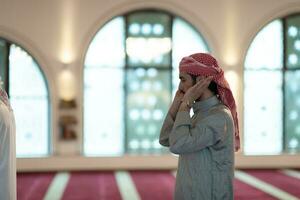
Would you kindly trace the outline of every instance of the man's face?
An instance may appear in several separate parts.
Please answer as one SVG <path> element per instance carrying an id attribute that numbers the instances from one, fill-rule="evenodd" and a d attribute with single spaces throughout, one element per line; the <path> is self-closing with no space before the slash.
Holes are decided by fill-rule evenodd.
<path id="1" fill-rule="evenodd" d="M 179 85 L 179 90 L 180 90 L 184 93 L 191 87 L 193 86 L 193 80 L 191 76 L 187 73 L 185 72 L 181 72 L 179 75 L 180 82 Z"/>

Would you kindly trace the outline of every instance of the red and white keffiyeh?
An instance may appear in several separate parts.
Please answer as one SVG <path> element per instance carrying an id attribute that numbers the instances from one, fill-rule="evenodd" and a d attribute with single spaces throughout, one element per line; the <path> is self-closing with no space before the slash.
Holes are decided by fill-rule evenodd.
<path id="1" fill-rule="evenodd" d="M 235 129 L 235 151 L 238 151 L 240 147 L 239 130 L 238 119 L 237 115 L 236 104 L 232 92 L 228 83 L 224 76 L 224 72 L 219 66 L 215 58 L 208 54 L 204 53 L 197 53 L 183 58 L 179 64 L 179 68 L 180 72 L 185 72 L 197 76 L 213 76 L 213 80 L 217 85 L 217 87 L 219 98 L 230 110 L 234 121 Z"/>

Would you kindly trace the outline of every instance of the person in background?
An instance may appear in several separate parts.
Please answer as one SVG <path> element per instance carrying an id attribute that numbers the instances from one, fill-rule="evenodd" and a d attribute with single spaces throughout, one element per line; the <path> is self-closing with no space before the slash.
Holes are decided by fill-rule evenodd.
<path id="1" fill-rule="evenodd" d="M 13 112 L 10 105 L 7 94 L 2 87 L 0 82 L 0 200 L 16 200 L 16 161 L 15 130 L 16 132 L 15 126 L 15 122 Z"/>

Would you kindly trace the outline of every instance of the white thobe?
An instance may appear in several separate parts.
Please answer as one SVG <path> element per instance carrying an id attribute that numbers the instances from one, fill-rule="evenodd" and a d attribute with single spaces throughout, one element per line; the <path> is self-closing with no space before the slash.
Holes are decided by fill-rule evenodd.
<path id="1" fill-rule="evenodd" d="M 15 122 L 13 112 L 4 102 L 3 103 L 0 98 L 0 200 L 16 200 L 16 161 L 15 130 Z"/>

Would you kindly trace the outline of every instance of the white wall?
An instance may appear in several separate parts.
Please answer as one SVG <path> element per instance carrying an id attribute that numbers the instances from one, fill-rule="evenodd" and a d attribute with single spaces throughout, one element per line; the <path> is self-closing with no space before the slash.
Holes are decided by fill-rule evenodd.
<path id="1" fill-rule="evenodd" d="M 176 158 L 155 157 L 134 157 L 126 156 L 117 160 L 113 158 L 85 158 L 80 155 L 82 147 L 82 123 L 83 69 L 84 57 L 90 41 L 102 25 L 114 16 L 122 14 L 136 9 L 147 8 L 157 8 L 166 10 L 184 18 L 194 25 L 203 35 L 222 67 L 226 70 L 231 70 L 238 74 L 238 80 L 236 96 L 240 121 L 241 135 L 243 128 L 243 112 L 242 108 L 243 102 L 243 84 L 243 64 L 247 49 L 256 33 L 267 23 L 276 18 L 300 11 L 300 2 L 296 0 L 186 0 L 117 0 L 111 1 L 95 0 L 0 0 L 0 37 L 7 39 L 22 46 L 38 61 L 48 80 L 53 111 L 52 119 L 53 149 L 53 156 L 43 159 L 18 159 L 18 170 L 25 170 L 51 169 L 108 168 L 120 167 L 124 168 L 132 166 L 138 167 L 141 160 L 145 160 L 147 166 L 156 168 L 165 167 L 176 167 Z M 76 79 L 76 99 L 79 106 L 74 112 L 79 120 L 77 131 L 80 139 L 75 143 L 66 143 L 58 140 L 58 116 L 63 113 L 58 108 L 59 92 L 58 77 L 65 63 L 69 66 Z M 236 167 L 269 167 L 300 166 L 299 156 L 286 155 L 263 157 L 247 157 L 238 152 Z M 94 163 L 90 167 L 86 167 L 90 162 Z"/>

